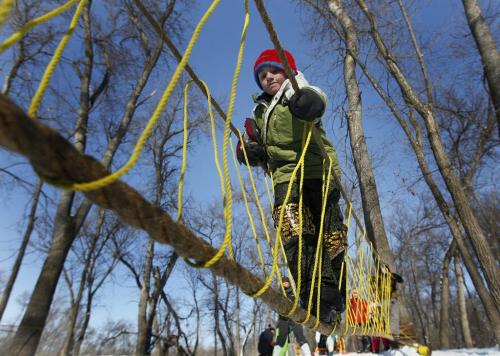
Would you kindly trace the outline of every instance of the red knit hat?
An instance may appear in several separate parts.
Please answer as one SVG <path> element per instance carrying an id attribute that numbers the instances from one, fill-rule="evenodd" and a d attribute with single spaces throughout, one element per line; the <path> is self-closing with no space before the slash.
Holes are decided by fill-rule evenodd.
<path id="1" fill-rule="evenodd" d="M 284 69 L 280 58 L 278 53 L 276 49 L 267 49 L 262 52 L 258 57 L 255 62 L 254 67 L 254 76 L 258 86 L 262 89 L 258 76 L 261 69 L 267 66 L 278 67 L 276 68 Z M 294 58 L 290 52 L 284 50 L 285 55 L 289 63 L 292 70 L 293 70 L 296 75 L 298 73 Z"/>

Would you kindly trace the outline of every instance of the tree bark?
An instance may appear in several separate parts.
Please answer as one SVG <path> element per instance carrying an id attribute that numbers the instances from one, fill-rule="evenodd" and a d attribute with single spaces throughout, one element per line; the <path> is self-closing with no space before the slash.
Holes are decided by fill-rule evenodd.
<path id="1" fill-rule="evenodd" d="M 380 36 L 374 15 L 370 12 L 364 0 L 356 0 L 369 22 L 371 30 L 370 34 L 390 73 L 397 83 L 406 102 L 418 112 L 424 122 L 428 139 L 435 159 L 441 175 L 452 198 L 460 220 L 474 248 L 497 308 L 500 307 L 500 280 L 496 261 L 487 243 L 486 239 L 474 214 L 470 203 L 465 192 L 466 188 L 461 184 L 460 180 L 453 171 L 452 167 L 443 145 L 432 107 L 421 101 L 405 77 L 393 55 Z"/>
<path id="2" fill-rule="evenodd" d="M 84 318 L 81 327 L 75 340 L 75 344 L 73 350 L 73 355 L 80 355 L 81 346 L 84 340 L 89 323 L 91 314 L 93 297 L 93 292 L 89 286 L 87 290 L 87 297 Z"/>
<path id="3" fill-rule="evenodd" d="M 465 343 L 465 348 L 471 348 L 474 346 L 473 344 L 469 322 L 468 317 L 468 313 L 466 304 L 465 291 L 465 285 L 463 273 L 462 269 L 460 265 L 460 259 L 458 255 L 454 255 L 454 263 L 455 271 L 457 286 L 457 297 L 459 310 L 460 322 L 462 330 L 463 339 Z"/>
<path id="4" fill-rule="evenodd" d="M 53 239 L 46 259 L 19 327 L 13 339 L 9 349 L 12 354 L 22 356 L 34 355 L 47 318 L 51 303 L 63 266 L 67 254 L 73 240 L 75 223 L 74 218 L 70 216 L 69 212 L 74 198 L 74 192 L 64 192 L 61 196 L 55 218 L 55 225 Z"/>
<path id="5" fill-rule="evenodd" d="M 422 332 L 422 336 L 426 344 L 429 344 L 429 339 L 428 334 L 429 336 L 427 325 L 428 327 L 428 319 L 425 312 L 426 308 L 423 305 L 422 299 L 418 289 L 419 282 L 415 272 L 415 268 L 413 262 L 414 261 L 409 261 L 412 274 L 413 280 L 415 302 L 415 307 L 417 311 L 416 316 L 420 324 L 420 327 Z"/>
<path id="6" fill-rule="evenodd" d="M 152 267 L 154 252 L 154 240 L 150 239 L 149 238 L 146 250 L 146 255 L 143 268 L 143 274 L 140 298 L 138 309 L 138 322 L 137 327 L 138 332 L 135 351 L 136 355 L 145 355 L 149 351 L 151 331 L 148 327 L 148 317 L 147 309 L 149 300 L 151 273 L 152 275 Z"/>
<path id="7" fill-rule="evenodd" d="M 39 198 L 42 190 L 43 183 L 40 180 L 35 187 L 32 199 L 32 203 L 29 215 L 28 216 L 28 223 L 26 229 L 13 266 L 7 282 L 4 289 L 0 303 L 0 321 L 7 306 L 14 284 L 16 280 L 29 242 L 33 231 L 36 218 L 36 212 L 38 205 Z"/>
<path id="8" fill-rule="evenodd" d="M 387 239 L 375 179 L 373 172 L 362 125 L 362 112 L 361 95 L 355 70 L 356 65 L 353 55 L 357 55 L 358 38 L 357 33 L 349 16 L 345 11 L 340 0 L 331 0 L 328 4 L 331 11 L 339 21 L 345 34 L 345 42 L 347 50 L 344 60 L 344 78 L 349 106 L 347 117 L 351 147 L 358 179 L 360 186 L 366 232 L 368 239 L 372 242 L 377 253 L 383 262 L 387 264 L 391 271 L 396 272 L 395 260 Z M 411 319 L 403 299 L 400 302 L 400 319 L 402 324 L 411 324 Z"/>
<path id="9" fill-rule="evenodd" d="M 240 308 L 240 293 L 239 288 L 235 288 L 236 298 L 236 311 L 235 309 L 236 317 L 236 329 L 234 333 L 235 337 L 235 355 L 240 355 L 241 350 L 242 346 L 241 347 L 240 330 L 241 326 L 240 313 L 241 313 Z"/>
<path id="10" fill-rule="evenodd" d="M 484 284 L 481 274 L 477 268 L 465 237 L 462 233 L 461 226 L 457 218 L 452 214 L 451 210 L 442 193 L 432 176 L 432 173 L 426 161 L 424 150 L 423 136 L 420 127 L 413 117 L 413 113 L 410 109 L 409 117 L 409 121 L 415 131 L 413 136 L 408 125 L 392 100 L 385 94 L 380 86 L 361 63 L 358 59 L 357 62 L 372 85 L 388 106 L 401 126 L 407 137 L 414 152 L 423 177 L 433 196 L 444 218 L 450 229 L 452 235 L 456 242 L 472 281 L 487 312 L 488 320 L 496 336 L 496 340 L 500 340 L 500 314 L 496 306 L 493 298 Z"/>
<path id="11" fill-rule="evenodd" d="M 496 46 L 495 40 L 490 31 L 489 27 L 484 18 L 477 0 L 462 0 L 467 21 L 479 52 L 485 76 L 487 81 L 490 94 L 496 114 L 498 128 L 500 137 L 500 53 Z"/>
<path id="12" fill-rule="evenodd" d="M 70 248 L 78 232 L 76 220 L 71 214 L 73 202 L 75 196 L 75 192 L 62 192 L 54 225 L 54 234 L 50 249 L 25 313 L 13 341 L 11 348 L 21 355 L 29 355 L 34 354 L 37 348 L 63 266 Z M 85 53 L 84 70 L 81 76 L 80 104 L 75 134 L 75 148 L 80 152 L 84 153 L 86 144 L 86 136 L 90 107 L 90 89 L 93 61 L 93 53 L 90 26 L 90 14 L 91 0 L 89 0 L 83 12 L 83 19 L 85 36 Z M 91 205 L 87 203 L 88 209 L 83 215 L 87 215 Z"/>
<path id="13" fill-rule="evenodd" d="M 440 345 L 440 349 L 450 349 L 449 334 L 449 289 L 449 268 L 452 256 L 453 256 L 456 249 L 456 240 L 453 240 L 450 245 L 444 257 L 443 263 L 441 271 L 441 291 L 440 316 L 439 335 Z"/>
<path id="14" fill-rule="evenodd" d="M 43 266 L 57 266 L 46 275 L 40 275 L 30 300 L 31 307 L 27 309 L 23 318 L 26 323 L 21 322 L 12 345 L 13 349 L 21 348 L 26 351 L 26 356 L 34 353 L 38 344 L 60 274 L 70 246 L 76 237 L 92 205 L 89 201 L 84 201 L 77 210 L 76 221 L 70 214 L 71 206 L 65 206 L 67 200 L 72 201 L 74 193 L 70 192 L 63 192 L 57 209 L 68 212 L 64 218 L 55 219 L 54 236 L 49 253 Z M 162 46 L 160 40 L 152 55 L 148 58 L 141 74 L 127 102 L 122 120 L 115 136 L 111 138 L 102 160 L 105 167 L 109 167 L 118 148 L 127 131 L 136 109 L 138 100 L 145 87 L 150 75 L 158 60 Z M 76 147 L 80 147 L 86 142 L 82 135 L 87 131 L 79 127 L 75 136 Z M 87 114 L 82 108 L 88 108 L 87 103 L 82 103 L 79 112 L 80 117 Z M 90 101 L 89 87 L 82 86 L 82 91 L 87 91 L 86 98 Z M 66 227 L 57 225 L 62 224 L 71 224 Z M 93 51 L 87 50 L 86 54 L 91 54 Z M 28 311 L 37 315 L 28 315 Z M 86 123 L 79 119 L 80 124 Z M 41 311 L 36 311 L 38 305 Z M 91 95 L 95 102 L 95 95 Z M 55 277 L 55 281 L 50 280 Z"/>
<path id="15" fill-rule="evenodd" d="M 68 319 L 67 328 L 66 326 L 67 334 L 63 346 L 59 354 L 62 356 L 73 354 L 79 355 L 76 353 L 72 353 L 75 340 L 75 330 L 85 290 L 85 288 L 91 288 L 91 285 L 87 285 L 88 277 L 92 272 L 92 256 L 95 251 L 99 237 L 101 237 L 101 232 L 105 217 L 103 210 L 100 209 L 96 225 L 96 233 L 91 237 L 91 241 L 87 251 L 86 252 L 81 273 L 80 280 L 76 296 L 72 302 Z M 68 283 L 68 287 L 72 288 L 71 284 Z"/>

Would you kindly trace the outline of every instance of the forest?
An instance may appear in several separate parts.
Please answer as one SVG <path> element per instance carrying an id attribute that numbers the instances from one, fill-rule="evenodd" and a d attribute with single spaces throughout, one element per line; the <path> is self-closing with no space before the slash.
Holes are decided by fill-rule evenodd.
<path id="1" fill-rule="evenodd" d="M 264 170 L 254 168 L 255 181 L 244 165 L 239 165 L 225 137 L 243 127 L 243 117 L 252 113 L 237 104 L 251 105 L 250 95 L 257 90 L 251 70 L 258 50 L 274 47 L 255 4 L 266 7 L 284 48 L 308 46 L 308 56 L 299 55 L 306 74 L 330 96 L 322 125 L 338 151 L 344 190 L 342 209 L 358 214 L 349 231 L 349 252 L 359 248 L 360 234 L 381 261 L 404 278 L 399 295 L 401 322 L 413 327 L 417 342 L 436 350 L 500 345 L 500 198 L 499 194 L 500 94 L 500 2 L 473 0 L 447 1 L 443 11 L 424 21 L 421 15 L 432 0 L 318 0 L 240 1 L 234 14 L 238 38 L 227 53 L 210 52 L 211 44 L 204 44 L 204 58 L 194 49 L 192 59 L 181 60 L 211 2 L 189 0 L 0 0 L 0 355 L 255 355 L 260 334 L 284 309 L 276 276 L 267 291 L 257 292 L 273 270 L 275 252 L 270 191 Z M 87 190 L 76 184 L 94 180 L 128 165 L 152 118 L 157 117 L 133 166 L 116 183 Z M 221 91 L 219 82 L 208 100 L 209 74 L 196 68 L 210 61 L 212 75 L 222 77 L 217 71 L 231 71 Z M 241 74 L 252 86 L 241 80 L 234 118 L 233 111 L 238 47 L 244 59 Z M 239 44 L 247 2 L 251 16 L 247 54 Z M 285 34 L 290 23 L 301 37 L 293 45 Z M 253 43 L 253 25 L 266 35 L 259 44 Z M 440 30 L 427 31 L 426 21 L 441 21 Z M 171 84 L 170 96 L 160 109 L 162 91 Z M 207 169 L 216 156 L 225 166 Z M 285 261 L 279 260 L 278 274 L 286 271 Z M 448 17 L 446 6 L 452 7 L 456 16 Z M 41 80 L 53 64 L 49 81 Z M 210 259 L 216 252 L 221 254 L 216 262 Z M 62 41 L 70 41 L 61 54 Z M 297 16 L 291 23 L 285 15 Z"/>

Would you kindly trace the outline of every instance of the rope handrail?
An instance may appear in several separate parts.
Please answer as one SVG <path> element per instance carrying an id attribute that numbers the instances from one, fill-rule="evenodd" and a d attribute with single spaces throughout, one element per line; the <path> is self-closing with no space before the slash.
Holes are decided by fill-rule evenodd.
<path id="1" fill-rule="evenodd" d="M 30 118 L 27 114 L 4 95 L 0 93 L 0 146 L 26 157 L 37 171 L 46 176 L 68 183 L 89 181 L 103 177 L 109 173 L 101 163 L 91 157 L 78 152 L 72 144 L 51 128 Z M 216 254 L 216 250 L 208 243 L 197 236 L 183 224 L 175 222 L 168 213 L 150 203 L 135 190 L 125 183 L 118 181 L 99 189 L 83 192 L 85 197 L 100 207 L 111 210 L 118 215 L 123 222 L 132 227 L 143 230 L 155 241 L 172 246 L 180 256 L 202 262 Z M 264 285 L 263 281 L 238 263 L 223 255 L 220 260 L 210 267 L 210 271 L 239 287 L 246 295 L 253 295 Z M 263 301 L 283 315 L 292 308 L 292 302 L 278 292 L 269 288 L 258 297 Z M 299 322 L 305 319 L 306 313 L 305 309 L 297 308 L 290 318 L 295 321 Z M 316 329 L 325 334 L 330 334 L 332 326 L 321 322 Z M 316 323 L 316 318 L 312 317 L 305 325 L 311 329 Z M 377 332 L 373 336 L 389 336 Z M 354 328 L 348 327 L 347 332 L 354 332 Z"/>

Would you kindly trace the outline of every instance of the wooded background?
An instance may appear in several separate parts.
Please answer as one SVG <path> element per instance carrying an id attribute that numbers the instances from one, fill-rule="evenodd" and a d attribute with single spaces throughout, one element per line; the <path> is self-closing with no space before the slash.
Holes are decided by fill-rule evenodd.
<path id="1" fill-rule="evenodd" d="M 456 17 L 448 17 L 446 11 L 435 17 L 448 25 L 441 31 L 426 32 L 422 25 L 422 7 L 430 6 L 432 1 L 373 0 L 295 0 L 286 5 L 286 11 L 300 17 L 300 32 L 311 50 L 305 72 L 330 95 L 329 110 L 322 121 L 341 158 L 344 182 L 364 220 L 368 241 L 372 242 L 383 261 L 405 278 L 401 295 L 403 319 L 414 323 L 419 340 L 435 349 L 489 346 L 500 343 L 499 215 L 500 55 L 496 44 L 500 30 L 500 2 L 467 0 L 455 2 Z M 14 350 L 20 354 L 61 355 L 95 354 L 220 355 L 255 354 L 258 336 L 277 315 L 259 299 L 253 299 L 208 270 L 190 268 L 171 247 L 150 240 L 145 233 L 129 227 L 111 213 L 95 206 L 80 193 L 60 190 L 41 182 L 24 158 L 2 149 L 0 153 L 0 193 L 6 217 L 11 205 L 24 207 L 3 235 L 0 271 L 0 353 Z M 124 165 L 161 92 L 178 61 L 136 5 L 142 2 L 170 40 L 183 50 L 204 6 L 193 0 L 145 1 L 127 0 L 87 1 L 75 36 L 58 67 L 36 117 L 71 141 L 78 151 L 93 156 L 112 171 Z M 154 204 L 173 216 L 177 215 L 177 192 L 182 149 L 183 86 L 191 77 L 185 72 L 135 169 L 123 179 Z M 26 33 L 12 48 L 1 54 L 2 93 L 27 111 L 41 76 L 71 18 L 72 10 Z M 185 197 L 184 224 L 198 236 L 219 247 L 226 227 L 217 185 L 206 185 L 203 197 L 195 189 Z M 233 246 L 236 261 L 259 275 L 259 263 L 240 193 L 235 195 Z M 210 124 L 202 92 L 191 88 L 189 105 L 190 147 L 198 152 L 210 139 Z M 63 3 L 55 0 L 18 0 L 1 33 L 3 39 L 34 18 Z M 373 149 L 373 142 L 386 140 L 364 129 L 378 119 L 394 138 L 382 149 Z M 126 319 L 121 314 L 96 324 L 93 319 L 118 302 L 128 306 Z M 213 71 L 234 66 L 237 48 L 233 48 L 231 57 L 208 60 Z M 31 274 L 31 285 L 24 286 L 25 293 L 14 298 L 13 289 L 24 274 Z M 397 193 L 391 194 L 376 185 L 380 180 L 397 181 Z M 270 11 L 271 19 L 278 19 L 277 34 L 288 31 L 282 14 Z M 190 172 L 203 178 L 206 166 L 197 159 L 190 166 Z M 230 81 L 225 92 L 214 94 L 222 107 L 226 107 Z M 402 161 L 399 171 L 388 169 L 390 161 Z M 252 57 L 241 75 L 251 77 Z M 252 22 L 262 24 L 252 5 Z M 238 91 L 250 103 L 250 91 Z M 266 36 L 261 49 L 272 47 Z M 238 117 L 233 123 L 240 128 L 244 121 Z"/>

